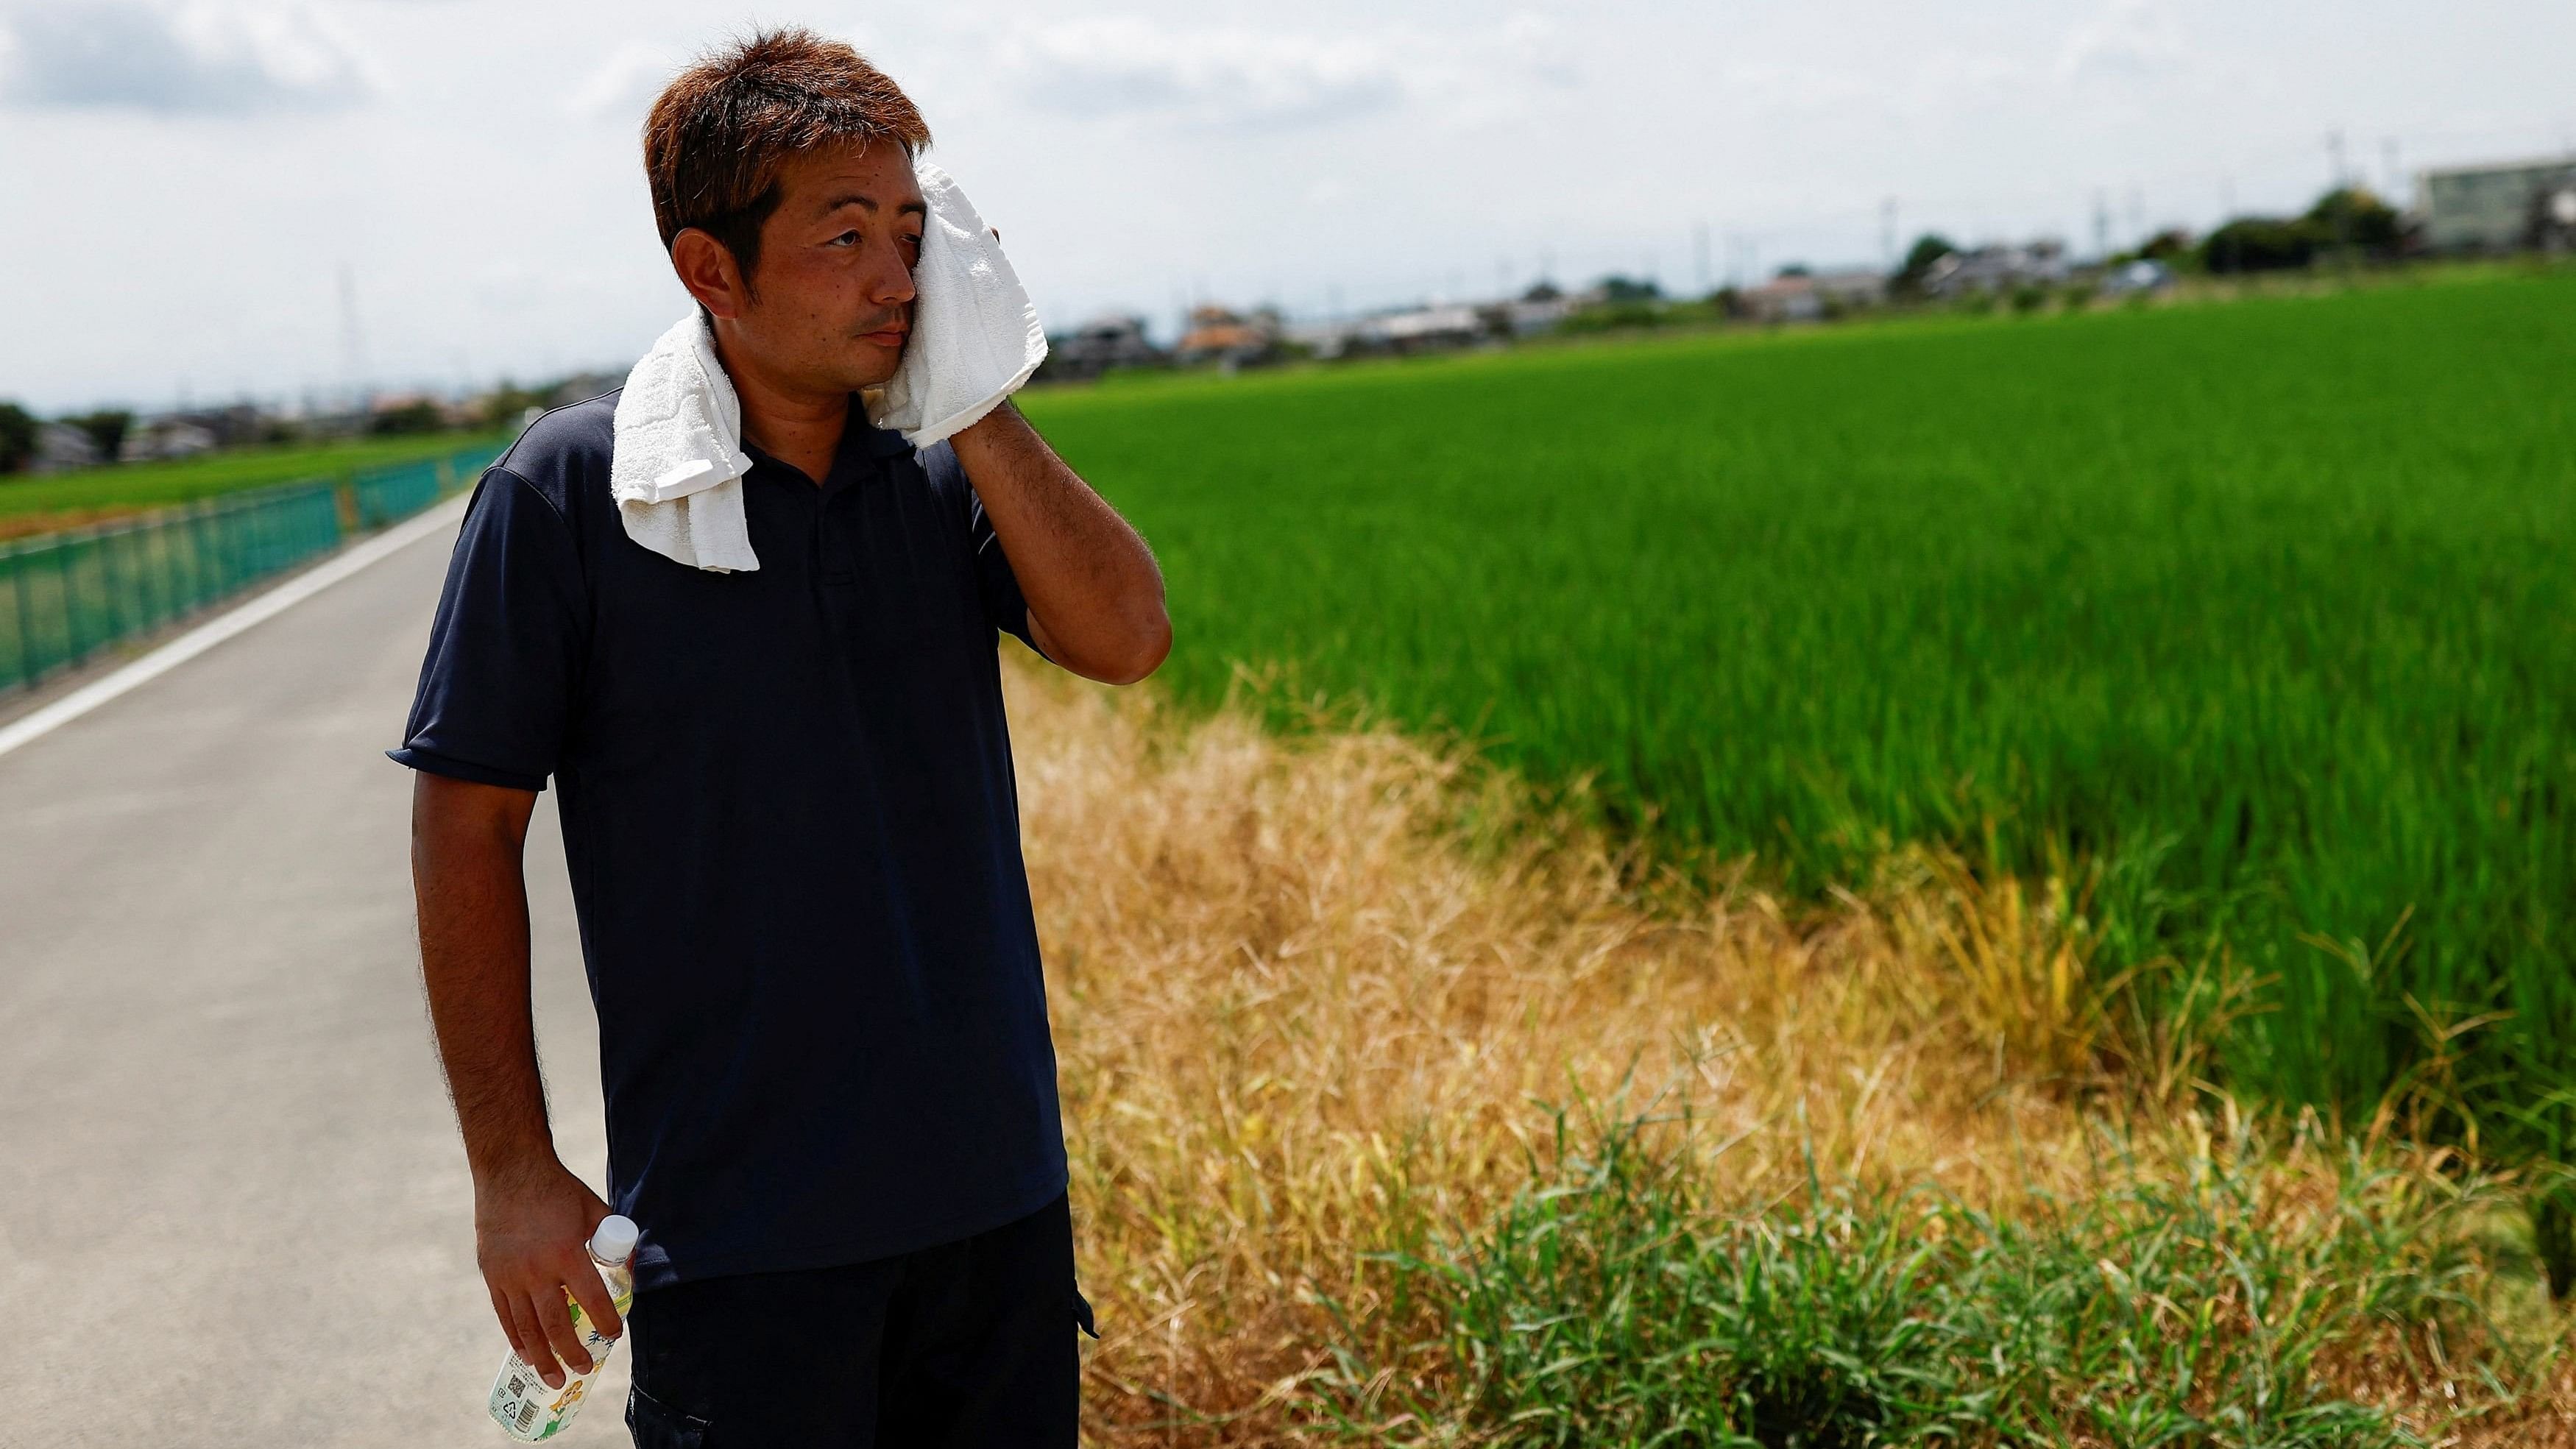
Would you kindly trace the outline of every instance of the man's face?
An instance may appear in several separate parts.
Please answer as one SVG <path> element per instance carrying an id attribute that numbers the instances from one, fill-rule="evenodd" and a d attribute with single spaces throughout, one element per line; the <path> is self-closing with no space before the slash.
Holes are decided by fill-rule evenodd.
<path id="1" fill-rule="evenodd" d="M 749 283 L 754 297 L 737 320 L 742 339 L 773 377 L 823 393 L 881 385 L 895 373 L 909 329 L 914 294 L 912 270 L 919 257 L 927 209 L 910 161 L 900 144 L 830 147 L 791 158 L 780 171 L 781 200 L 763 226 L 757 265 Z"/>

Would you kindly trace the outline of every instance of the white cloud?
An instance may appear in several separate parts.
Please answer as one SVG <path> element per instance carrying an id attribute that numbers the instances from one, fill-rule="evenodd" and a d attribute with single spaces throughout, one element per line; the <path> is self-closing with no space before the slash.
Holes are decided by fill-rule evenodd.
<path id="1" fill-rule="evenodd" d="M 18 5 L 0 14 L 0 99 L 30 107 L 126 109 L 165 114 L 245 114 L 265 111 L 331 109 L 360 102 L 376 90 L 373 78 L 335 25 L 311 7 L 212 3 L 82 3 Z"/>
<path id="2" fill-rule="evenodd" d="M 1718 69 L 1719 93 L 1734 112 L 1775 122 L 1793 117 L 1806 124 L 1847 122 L 1858 116 L 1883 127 L 1911 127 L 2028 94 L 2035 82 L 2029 69 L 2008 56 L 1937 48 L 1925 50 L 1896 75 L 1846 65 L 1821 65 L 1793 59 L 1733 61 Z"/>
<path id="3" fill-rule="evenodd" d="M 1048 109 L 1094 118 L 1149 117 L 1220 129 L 1255 129 L 1337 124 L 1404 107 L 1426 108 L 1442 120 L 1465 121 L 1520 102 L 1534 89 L 1564 89 L 1577 83 L 1578 69 L 1550 21 L 1524 12 L 1457 34 L 1434 35 L 1397 27 L 1372 31 L 1342 28 L 1327 34 L 1236 28 L 1195 28 L 1129 15 L 1032 25 L 1009 33 L 999 48 L 1008 76 L 1024 97 Z"/>
<path id="4" fill-rule="evenodd" d="M 2366 160 L 2394 136 L 2409 167 L 2547 151 L 2561 145 L 2559 57 L 2576 53 L 2576 7 L 2565 0 L 2295 0 L 2251 7 L 2238 0 L 1998 0 L 1947 9 L 1883 0 L 1817 5 L 1660 0 L 1324 0 L 1268 7 L 1194 0 L 991 0 L 969 7 L 820 2 L 795 7 L 883 62 L 929 113 L 943 157 L 1010 237 L 1014 263 L 1049 317 L 1176 308 L 1184 295 L 1347 310 L 1552 273 L 1567 283 L 1659 263 L 1668 286 L 1692 277 L 1696 230 L 1709 229 L 1717 273 L 1877 258 L 1884 198 L 1901 199 L 1901 232 L 2002 239 L 2087 232 L 2097 190 L 2142 191 L 2148 222 L 2304 208 L 2323 185 L 2321 135 L 2343 125 Z M 240 389 L 287 395 L 338 375 L 340 266 L 357 269 L 370 360 L 386 386 L 510 371 L 522 379 L 630 361 L 684 304 L 654 233 L 634 130 L 661 52 L 674 65 L 779 5 L 640 0 L 0 0 L 0 162 L 0 196 L 70 198 L 76 206 L 0 208 L 0 274 L 46 279 L 16 292 L 0 392 L 50 412 Z M 29 77 L 29 30 L 48 57 Z"/>
<path id="5" fill-rule="evenodd" d="M 632 39 L 620 45 L 593 72 L 564 96 L 563 109 L 569 114 L 588 119 L 642 117 L 661 90 L 682 67 L 667 51 Z"/>
<path id="6" fill-rule="evenodd" d="M 2070 34 L 2059 56 L 2058 76 L 2068 83 L 2092 80 L 2133 81 L 2166 76 L 2185 67 L 2190 57 L 2178 23 L 2162 0 L 2116 0 Z"/>
<path id="7" fill-rule="evenodd" d="M 1102 17 L 1029 27 L 1013 36 L 1005 62 L 1040 104 L 1082 115 L 1156 114 L 1221 127 L 1289 125 L 1348 119 L 1388 108 L 1401 100 L 1408 86 L 1404 68 L 1386 46 L 1363 37 L 1324 39 L 1237 29 L 1172 30 L 1138 17 Z"/>

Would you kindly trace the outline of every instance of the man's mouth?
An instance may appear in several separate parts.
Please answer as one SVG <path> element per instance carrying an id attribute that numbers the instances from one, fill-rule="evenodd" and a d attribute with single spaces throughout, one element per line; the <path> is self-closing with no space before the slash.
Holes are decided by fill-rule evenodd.
<path id="1" fill-rule="evenodd" d="M 898 348 L 903 344 L 908 332 L 908 325 L 900 323 L 895 324 L 860 334 L 861 339 L 883 347 Z"/>

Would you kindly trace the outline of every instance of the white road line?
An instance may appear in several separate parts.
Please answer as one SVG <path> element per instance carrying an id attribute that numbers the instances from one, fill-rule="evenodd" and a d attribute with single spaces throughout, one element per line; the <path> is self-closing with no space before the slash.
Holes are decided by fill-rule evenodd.
<path id="1" fill-rule="evenodd" d="M 459 495 L 348 549 L 211 620 L 125 666 L 13 722 L 0 727 L 0 757 L 110 701 L 411 544 L 459 523 L 468 495 Z"/>

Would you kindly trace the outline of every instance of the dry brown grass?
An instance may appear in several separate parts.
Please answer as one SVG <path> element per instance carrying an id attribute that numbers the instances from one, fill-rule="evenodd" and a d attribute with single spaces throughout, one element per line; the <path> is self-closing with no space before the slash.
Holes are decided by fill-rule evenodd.
<path id="1" fill-rule="evenodd" d="M 106 507 L 76 508 L 21 514 L 0 514 L 0 542 L 89 525 L 109 522 L 134 515 L 145 510 L 130 506 L 110 506 Z"/>
<path id="2" fill-rule="evenodd" d="M 1805 1182 L 1809 1153 L 1825 1176 L 1888 1184 L 1933 1182 L 1977 1205 L 2006 1206 L 2030 1191 L 2076 1192 L 2098 1167 L 2089 1063 L 2098 1057 L 2082 943 L 2053 911 L 1927 863 L 1830 909 L 1795 912 L 1739 881 L 1676 908 L 1667 879 L 1650 907 L 1618 850 L 1459 753 L 1373 727 L 1279 738 L 1235 712 L 1183 719 L 1150 687 L 1117 692 L 1072 679 L 1013 650 L 1006 657 L 1028 865 L 1047 958 L 1084 1279 L 1105 1337 L 1089 1355 L 1088 1417 L 1103 1443 L 1295 1443 L 1294 1388 L 1323 1362 L 1323 1292 L 1366 1312 L 1377 1284 L 1358 1255 L 1481 1216 L 1520 1183 L 1555 1102 L 1612 1096 L 1633 1075 L 1630 1104 L 1689 1102 L 1714 1201 L 1757 1206 Z M 2190 1115 L 2138 1112 L 2132 1100 L 2123 1131 L 2184 1157 L 2207 1148 Z"/>

